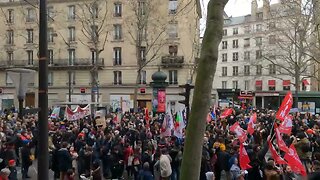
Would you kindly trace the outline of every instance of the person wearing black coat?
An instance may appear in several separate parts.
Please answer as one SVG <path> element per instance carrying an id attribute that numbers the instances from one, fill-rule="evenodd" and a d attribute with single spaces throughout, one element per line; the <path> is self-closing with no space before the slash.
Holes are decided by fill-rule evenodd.
<path id="1" fill-rule="evenodd" d="M 61 148 L 58 152 L 57 157 L 58 155 L 58 160 L 60 175 L 60 180 L 64 180 L 65 176 L 67 175 L 67 171 L 70 169 L 72 169 L 72 158 L 70 153 L 67 148 L 68 147 L 68 143 L 67 142 L 63 142 L 61 146 Z"/>
<path id="2" fill-rule="evenodd" d="M 22 170 L 22 177 L 23 179 L 28 178 L 29 178 L 28 173 L 29 168 L 32 164 L 32 160 L 30 159 L 31 153 L 31 152 L 30 148 L 29 143 L 25 143 L 22 148 L 21 150 Z"/>
<path id="3" fill-rule="evenodd" d="M 60 145 L 56 147 L 52 152 L 52 162 L 51 169 L 54 173 L 54 179 L 59 178 L 60 178 L 59 163 L 58 156 L 58 152 L 60 148 Z"/>

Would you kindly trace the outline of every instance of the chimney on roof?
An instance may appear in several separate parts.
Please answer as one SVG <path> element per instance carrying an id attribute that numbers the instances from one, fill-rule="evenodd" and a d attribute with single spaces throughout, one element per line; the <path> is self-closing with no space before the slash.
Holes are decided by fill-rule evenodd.
<path id="1" fill-rule="evenodd" d="M 263 18 L 265 19 L 269 19 L 270 17 L 270 1 L 268 0 L 263 0 Z"/>
<path id="2" fill-rule="evenodd" d="M 257 0 L 252 0 L 251 5 L 251 14 L 252 20 L 256 20 L 257 13 L 258 7 L 258 5 Z"/>

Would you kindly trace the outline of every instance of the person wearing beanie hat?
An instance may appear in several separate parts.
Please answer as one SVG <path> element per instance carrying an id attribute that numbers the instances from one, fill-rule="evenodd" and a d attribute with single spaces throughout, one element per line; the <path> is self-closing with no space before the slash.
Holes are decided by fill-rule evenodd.
<path id="1" fill-rule="evenodd" d="M 8 168 L 10 171 L 11 172 L 8 178 L 10 179 L 8 180 L 18 180 L 17 175 L 16 163 L 15 160 L 11 159 L 13 160 L 9 160 L 8 163 Z"/>

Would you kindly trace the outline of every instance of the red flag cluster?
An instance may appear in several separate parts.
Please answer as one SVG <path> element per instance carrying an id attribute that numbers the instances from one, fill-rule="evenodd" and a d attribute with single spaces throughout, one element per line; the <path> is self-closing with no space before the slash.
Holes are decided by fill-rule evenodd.
<path id="1" fill-rule="evenodd" d="M 286 95 L 276 115 L 276 118 L 282 121 L 284 121 L 285 118 L 289 113 L 292 107 L 293 101 L 292 93 L 289 91 Z"/>
<path id="2" fill-rule="evenodd" d="M 252 135 L 254 131 L 254 127 L 257 119 L 257 115 L 255 112 L 251 117 L 248 124 L 247 131 L 250 135 Z"/>
<path id="3" fill-rule="evenodd" d="M 241 128 L 238 122 L 234 123 L 230 128 L 230 131 L 234 132 L 237 136 L 238 137 L 241 144 L 247 140 L 247 134 L 245 130 Z"/>
<path id="4" fill-rule="evenodd" d="M 232 114 L 233 113 L 233 109 L 231 108 L 226 109 L 223 113 L 222 113 L 220 117 L 221 119 L 226 118 Z"/>

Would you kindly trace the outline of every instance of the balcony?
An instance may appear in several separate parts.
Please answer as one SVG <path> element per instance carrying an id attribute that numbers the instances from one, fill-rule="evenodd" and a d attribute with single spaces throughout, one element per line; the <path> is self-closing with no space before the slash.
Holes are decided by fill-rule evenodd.
<path id="1" fill-rule="evenodd" d="M 184 56 L 177 56 L 165 55 L 167 56 L 162 56 L 161 63 L 162 67 L 167 68 L 181 68 L 183 66 L 184 60 Z"/>
<path id="2" fill-rule="evenodd" d="M 83 59 L 80 58 L 72 60 L 66 59 L 54 59 L 53 61 L 49 61 L 48 68 L 54 70 L 81 70 L 89 70 L 93 68 L 94 66 L 91 59 Z M 27 60 L 22 60 L 4 61 L 0 61 L 0 70 L 3 70 L 11 68 L 24 68 L 37 69 L 38 67 L 38 60 L 34 59 L 33 62 L 31 62 Z M 100 58 L 96 64 L 97 68 L 100 69 L 104 66 L 104 59 Z"/>

